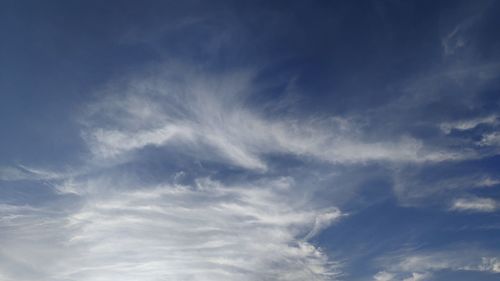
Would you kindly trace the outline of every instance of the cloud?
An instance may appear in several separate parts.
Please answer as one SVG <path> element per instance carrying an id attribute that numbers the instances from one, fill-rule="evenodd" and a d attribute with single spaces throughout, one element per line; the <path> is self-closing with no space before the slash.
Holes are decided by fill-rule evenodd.
<path id="1" fill-rule="evenodd" d="M 490 125 L 494 125 L 498 123 L 498 116 L 494 115 L 489 115 L 489 116 L 477 118 L 463 120 L 459 121 L 447 122 L 441 123 L 440 126 L 441 130 L 447 134 L 448 134 L 453 130 L 461 130 L 461 131 L 473 129 L 479 125 L 486 124 Z"/>
<path id="2" fill-rule="evenodd" d="M 471 271 L 495 273 L 500 273 L 500 259 L 499 253 L 490 251 L 472 248 L 466 246 L 467 250 L 462 247 L 451 249 L 428 251 L 420 251 L 386 256 L 378 259 L 379 263 L 383 269 L 391 274 L 401 276 L 407 274 L 411 274 L 411 278 L 403 280 L 424 280 L 434 272 L 445 270 L 454 271 Z"/>
<path id="3" fill-rule="evenodd" d="M 420 281 L 427 280 L 430 276 L 430 274 L 428 273 L 412 273 L 410 277 L 403 279 L 403 281 Z"/>
<path id="4" fill-rule="evenodd" d="M 391 273 L 385 271 L 381 271 L 374 275 L 374 280 L 379 281 L 389 281 L 394 280 L 395 275 Z"/>
<path id="5" fill-rule="evenodd" d="M 455 54 L 455 53 L 466 45 L 466 39 L 465 39 L 462 31 L 464 28 L 464 24 L 461 24 L 457 26 L 453 30 L 441 39 L 441 42 L 443 49 L 445 55 L 448 56 Z"/>
<path id="6" fill-rule="evenodd" d="M 476 267 L 472 267 L 472 269 L 478 268 L 477 269 L 480 271 L 485 271 L 489 272 L 500 273 L 500 258 L 496 257 L 483 257 L 482 260 L 481 264 L 480 264 Z"/>
<path id="7" fill-rule="evenodd" d="M 188 4 L 188 18 L 182 4 L 161 8 L 133 6 L 134 13 L 119 13 L 94 24 L 105 29 L 94 38 L 78 32 L 76 38 L 90 39 L 84 46 L 105 52 L 88 57 L 86 51 L 64 52 L 54 58 L 83 70 L 68 82 L 47 79 L 45 92 L 77 86 L 76 80 L 91 82 L 127 69 L 141 70 L 110 82 L 95 93 L 91 104 L 73 111 L 74 107 L 89 96 L 57 95 L 51 101 L 39 97 L 25 104 L 42 112 L 60 111 L 57 117 L 77 111 L 80 128 L 52 129 L 53 124 L 39 127 L 34 135 L 56 134 L 30 148 L 38 162 L 62 165 L 60 157 L 45 157 L 51 153 L 35 153 L 59 140 L 82 166 L 74 173 L 58 173 L 23 166 L 0 168 L 0 183 L 8 185 L 0 212 L 0 280 L 100 281 L 115 280 L 221 280 L 336 280 L 342 273 L 342 266 L 315 242 L 319 234 L 347 215 L 341 209 L 360 215 L 342 227 L 352 228 L 318 240 L 328 244 L 344 238 L 351 241 L 348 246 L 329 244 L 327 248 L 339 246 L 358 275 L 368 274 L 376 280 L 423 280 L 440 270 L 462 270 L 498 272 L 498 253 L 483 251 L 414 252 L 386 259 L 375 275 L 359 261 L 406 242 L 429 244 L 424 240 L 450 226 L 426 223 L 425 215 L 437 210 L 401 212 L 391 227 L 380 227 L 378 219 L 416 197 L 423 208 L 429 202 L 452 203 L 444 207 L 451 211 L 492 212 L 499 209 L 497 199 L 465 197 L 466 188 L 499 185 L 490 165 L 495 165 L 499 147 L 496 85 L 500 67 L 487 33 L 473 27 L 474 20 L 443 29 L 448 15 L 455 20 L 457 11 L 434 9 L 430 18 L 441 17 L 421 24 L 414 16 L 402 22 L 392 22 L 388 16 L 374 22 L 369 7 L 329 7 L 324 12 L 314 6 L 262 7 L 231 5 L 222 9 Z M 359 10 L 375 25 L 368 33 L 352 24 L 350 13 Z M 292 91 L 306 101 L 299 111 L 290 110 L 288 101 L 280 100 L 281 91 Z M 74 26 L 50 31 L 52 37 L 65 41 L 69 30 L 90 31 L 95 26 Z M 383 15 L 412 13 L 414 5 L 389 5 Z M 434 37 L 442 29 L 441 42 L 446 58 L 436 60 Z M 155 67 L 141 67 L 142 62 L 173 57 L 187 62 L 167 61 Z M 88 155 L 67 137 L 79 129 Z M 24 180 L 49 182 L 43 189 L 23 187 Z M 439 217 L 454 226 L 457 213 L 445 212 Z M 263 71 L 246 65 L 261 61 L 272 61 Z M 407 214 L 423 215 L 416 225 L 404 220 Z M 96 75 L 95 71 L 115 50 L 120 55 L 104 62 L 108 65 Z M 43 21 L 44 15 L 70 12 L 63 8 L 33 18 Z M 395 237 L 393 231 L 411 231 L 410 237 Z M 393 206 L 391 174 L 399 206 Z M 472 169 L 441 169 L 459 163 Z M 296 74 L 297 79 L 284 88 L 284 80 Z M 477 48 L 473 41 L 475 32 L 482 36 Z M 13 144 L 13 158 L 23 144 Z M 69 77 L 48 71 L 50 78 Z M 121 14 L 134 16 L 132 26 Z M 355 55 L 365 47 L 375 52 Z M 345 34 L 348 45 L 336 44 Z M 407 37 L 409 26 L 418 38 Z M 477 232 L 478 237 L 488 243 L 491 239 Z M 334 18 L 328 9 L 341 11 Z M 32 120 L 20 111 L 21 120 Z M 350 42 L 362 49 L 350 50 Z M 415 55 L 415 43 L 423 49 Z M 366 233 L 378 228 L 366 241 Z M 448 240 L 464 238 L 451 235 Z M 260 32 L 265 24 L 269 32 Z M 172 10 L 169 17 L 162 10 Z"/>
<path id="8" fill-rule="evenodd" d="M 482 139 L 477 143 L 481 146 L 496 146 L 496 147 L 500 146 L 500 133 L 498 132 L 490 132 L 492 133 L 488 133 L 482 136 Z"/>
<path id="9" fill-rule="evenodd" d="M 93 154 L 99 158 L 116 158 L 146 147 L 172 146 L 191 153 L 202 160 L 211 159 L 254 170 L 267 170 L 267 165 L 262 157 L 271 154 L 289 154 L 332 163 L 352 164 L 373 161 L 431 162 L 462 159 L 463 153 L 427 147 L 419 140 L 403 135 L 394 137 L 369 140 L 362 134 L 361 125 L 350 119 L 337 116 L 312 116 L 299 119 L 286 114 L 265 112 L 251 105 L 248 97 L 260 87 L 253 82 L 254 73 L 250 70 L 229 73 L 209 74 L 195 70 L 188 66 L 180 66 L 178 72 L 173 71 L 172 66 L 161 69 L 146 77 L 131 78 L 118 85 L 111 84 L 105 91 L 105 98 L 89 107 L 82 121 L 86 126 L 83 134 Z"/>
<path id="10" fill-rule="evenodd" d="M 489 198 L 484 198 L 471 197 L 467 198 L 462 198 L 454 200 L 450 209 L 454 211 L 459 211 L 480 212 L 492 212 L 496 211 L 498 203 L 494 200 Z"/>
<path id="11" fill-rule="evenodd" d="M 11 181 L 32 180 L 34 181 L 39 180 L 47 180 L 60 179 L 65 177 L 65 175 L 61 173 L 58 173 L 42 169 L 34 168 L 22 165 L 19 165 L 15 167 L 0 167 L 0 180 L 7 181 Z"/>
<path id="12" fill-rule="evenodd" d="M 309 188 L 297 186 L 294 180 L 282 176 L 279 172 L 252 180 L 212 180 L 194 167 L 189 179 L 184 181 L 183 172 L 171 172 L 172 180 L 154 179 L 155 184 L 148 183 L 143 174 L 128 175 L 129 170 L 121 166 L 122 160 L 141 166 L 149 159 L 140 153 L 141 149 L 171 147 L 184 158 L 225 163 L 219 171 L 224 172 L 233 165 L 251 170 L 266 171 L 267 164 L 263 156 L 274 153 L 284 153 L 319 159 L 323 161 L 366 160 L 405 155 L 404 149 L 394 154 L 384 143 L 358 144 L 324 131 L 326 126 L 339 132 L 345 129 L 347 121 L 340 118 L 302 121 L 272 117 L 247 104 L 247 96 L 255 87 L 251 82 L 253 74 L 248 71 L 209 75 L 182 66 L 175 70 L 168 68 L 147 77 L 126 78 L 127 83 L 110 85 L 96 102 L 88 106 L 80 120 L 82 135 L 90 150 L 90 160 L 74 174 L 63 174 L 53 177 L 32 169 L 25 169 L 23 176 L 35 174 L 34 180 L 51 177 L 54 195 L 38 207 L 5 205 L 1 211 L 0 227 L 7 229 L 0 243 L 0 272 L 6 279 L 103 281 L 112 280 L 253 280 L 336 280 L 340 273 L 340 265 L 309 241 L 344 215 L 338 208 L 308 199 Z M 324 147 L 332 141 L 344 145 L 340 149 Z M 364 151 L 362 156 L 355 155 L 355 150 Z M 415 142 L 408 140 L 412 149 Z M 404 148 L 406 143 L 396 144 Z M 43 236 L 35 237 L 41 231 Z"/>
<path id="13" fill-rule="evenodd" d="M 73 254 L 65 248 L 64 241 L 65 241 L 67 232 L 65 228 L 65 212 L 59 212 L 55 206 L 35 207 L 0 204 L 0 226 L 2 230 L 0 242 L 0 276 L 5 278 L 1 280 L 58 280 L 50 278 L 48 271 L 57 272 L 57 265 Z"/>
<path id="14" fill-rule="evenodd" d="M 468 198 L 468 193 L 474 189 L 485 188 L 494 186 L 498 184 L 494 171 L 489 171 L 472 166 L 469 164 L 458 163 L 457 165 L 432 165 L 420 166 L 416 165 L 400 166 L 394 168 L 393 177 L 393 191 L 400 204 L 406 206 L 430 206 L 438 204 L 442 206 L 443 202 L 448 202 L 454 198 L 461 197 Z M 448 208 L 451 206 L 447 205 L 443 208 Z"/>
<path id="15" fill-rule="evenodd" d="M 419 281 L 428 280 L 431 274 L 429 273 L 414 272 L 409 275 L 406 273 L 400 274 L 402 273 L 393 273 L 385 271 L 381 271 L 376 274 L 373 277 L 375 281 L 392 281 L 396 280 L 409 281 Z"/>
<path id="16" fill-rule="evenodd" d="M 475 186 L 480 187 L 488 187 L 495 186 L 500 184 L 500 180 L 493 178 L 489 177 L 485 177 L 475 184 Z"/>
<path id="17" fill-rule="evenodd" d="M 327 257 L 321 250 L 307 241 L 321 229 L 333 223 L 343 214 L 335 207 L 321 208 L 288 196 L 296 188 L 291 181 L 272 180 L 229 186 L 207 178 L 199 178 L 193 185 L 163 184 L 151 187 L 104 186 L 114 181 L 96 179 L 72 183 L 70 200 L 77 200 L 78 204 L 67 202 L 64 211 L 48 206 L 37 208 L 26 206 L 2 205 L 0 225 L 3 229 L 1 242 L 0 271 L 8 279 L 43 280 L 156 280 L 160 279 L 177 280 L 334 280 L 339 273 L 338 265 Z"/>

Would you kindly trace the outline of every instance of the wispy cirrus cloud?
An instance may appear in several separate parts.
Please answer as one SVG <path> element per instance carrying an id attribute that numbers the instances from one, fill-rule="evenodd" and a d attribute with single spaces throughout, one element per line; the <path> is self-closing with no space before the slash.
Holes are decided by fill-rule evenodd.
<path id="1" fill-rule="evenodd" d="M 492 212 L 496 211 L 498 207 L 498 203 L 493 199 L 489 198 L 469 197 L 467 198 L 463 198 L 455 199 L 451 205 L 450 210 L 456 211 L 477 212 Z"/>
<path id="2" fill-rule="evenodd" d="M 428 280 L 429 277 L 430 279 L 431 274 L 426 272 L 425 273 L 419 272 L 415 272 L 408 274 L 398 274 L 392 273 L 385 271 L 380 271 L 373 276 L 374 281 L 393 281 L 397 280 L 408 281 L 419 281 Z"/>
<path id="3" fill-rule="evenodd" d="M 265 117 L 244 104 L 252 75 L 248 72 L 217 76 L 195 73 L 190 69 L 185 70 L 187 82 L 170 68 L 150 78 L 131 79 L 126 83 L 124 91 L 111 87 L 105 96 L 87 107 L 80 121 L 83 136 L 90 151 L 89 160 L 73 174 L 53 173 L 30 169 L 13 178 L 30 178 L 33 182 L 50 178 L 53 193 L 48 201 L 36 207 L 5 204 L 1 212 L 0 226 L 5 229 L 1 243 L 0 270 L 7 280 L 93 280 L 156 280 L 160 278 L 171 280 L 336 280 L 341 273 L 340 264 L 309 241 L 344 215 L 336 206 L 321 204 L 308 196 L 309 190 L 278 173 L 253 180 L 247 179 L 228 181 L 211 179 L 192 166 L 192 179 L 182 184 L 176 181 L 177 176 L 156 179 L 154 186 L 144 179 L 149 176 L 139 173 L 127 178 L 128 170 L 120 166 L 124 162 L 139 165 L 149 161 L 137 151 L 149 147 L 174 147 L 184 158 L 218 162 L 225 165 L 218 170 L 223 173 L 233 165 L 249 170 L 265 171 L 267 164 L 261 156 L 268 153 L 288 153 L 320 158 L 320 147 L 332 136 L 320 134 L 319 128 L 307 128 L 297 120 L 277 121 Z M 364 154 L 390 153 L 381 144 L 382 153 L 366 149 Z M 342 127 L 345 121 L 334 119 L 331 126 Z M 308 124 L 318 127 L 312 119 Z M 44 236 L 35 236 L 42 231 Z"/>
<path id="4" fill-rule="evenodd" d="M 422 251 L 417 250 L 404 253 L 384 256 L 378 259 L 378 265 L 384 269 L 373 276 L 375 280 L 406 280 L 410 281 L 423 280 L 428 280 L 431 276 L 440 271 L 468 271 L 485 272 L 493 274 L 500 273 L 500 258 L 497 252 L 467 247 L 454 248 L 438 250 Z"/>
<path id="5" fill-rule="evenodd" d="M 366 140 L 360 129 L 360 125 L 352 120 L 336 116 L 297 118 L 280 114 L 271 115 L 250 105 L 247 97 L 259 86 L 253 85 L 253 71 L 242 71 L 229 74 L 208 74 L 195 70 L 188 66 L 181 66 L 185 74 L 181 79 L 169 66 L 152 76 L 134 78 L 121 85 L 111 85 L 105 92 L 107 97 L 90 107 L 84 122 L 87 126 L 84 135 L 93 152 L 97 157 L 112 158 L 149 146 L 156 147 L 171 145 L 194 151 L 201 157 L 223 160 L 245 168 L 265 170 L 267 165 L 261 158 L 267 154 L 280 153 L 298 155 L 333 163 L 360 163 L 371 161 L 431 162 L 460 159 L 465 157 L 462 152 L 437 149 L 426 147 L 422 141 L 403 135 L 389 139 Z"/>
<path id="6" fill-rule="evenodd" d="M 498 5 L 490 1 L 433 4 L 408 1 L 373 1 L 369 3 L 238 3 L 189 1 L 146 4 L 131 2 L 102 4 L 7 5 L 1 12 L 9 29 L 1 48 L 7 56 L 2 94 L 0 126 L 7 125 L 5 138 L 0 138 L 0 247 L 0 281 L 48 281 L 180 281 L 306 281 L 360 280 L 397 281 L 449 280 L 449 274 L 495 278 L 500 270 L 497 242 L 499 201 L 497 169 L 500 151 L 498 100 L 500 61 L 496 33 Z"/>
<path id="7" fill-rule="evenodd" d="M 443 122 L 440 126 L 441 130 L 446 133 L 448 134 L 453 130 L 461 130 L 459 131 L 469 130 L 474 128 L 480 125 L 494 125 L 498 123 L 498 116 L 494 115 L 490 115 L 488 116 L 462 120 L 458 121 L 450 122 Z"/>
<path id="8" fill-rule="evenodd" d="M 26 166 L 22 165 L 12 166 L 0 167 L 0 180 L 7 181 L 33 180 L 52 180 L 65 178 L 66 174 L 59 173 L 48 170 L 40 169 Z"/>
<path id="9" fill-rule="evenodd" d="M 376 273 L 373 278 L 377 281 L 389 281 L 394 279 L 395 275 L 392 273 L 390 273 L 385 271 L 381 271 L 377 273 Z"/>
<path id="10" fill-rule="evenodd" d="M 496 131 L 495 132 L 491 132 L 486 134 L 482 136 L 482 139 L 477 143 L 481 146 L 490 146 L 499 147 L 500 145 L 500 133 Z"/>
<path id="11" fill-rule="evenodd" d="M 331 280 L 339 274 L 338 265 L 327 257 L 321 250 L 308 242 L 320 229 L 340 219 L 342 213 L 336 208 L 315 208 L 306 202 L 293 200 L 287 195 L 296 188 L 290 181 L 261 181 L 240 186 L 227 186 L 209 179 L 198 179 L 194 185 L 163 184 L 159 186 L 136 188 L 112 187 L 100 186 L 110 181 L 87 181 L 83 183 L 71 183 L 78 192 L 71 192 L 71 200 L 77 200 L 80 207 L 67 209 L 63 211 L 47 207 L 37 208 L 2 205 L 2 226 L 5 230 L 0 243 L 4 255 L 0 256 L 1 270 L 8 280 L 23 276 L 24 280 L 39 280 L 40 276 L 53 280 L 138 280 L 156 280 L 160 278 L 175 280 Z"/>

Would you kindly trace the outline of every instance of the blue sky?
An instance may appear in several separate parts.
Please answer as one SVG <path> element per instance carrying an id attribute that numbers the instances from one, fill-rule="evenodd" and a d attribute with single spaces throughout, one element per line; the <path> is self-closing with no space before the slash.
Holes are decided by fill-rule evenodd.
<path id="1" fill-rule="evenodd" d="M 500 90 L 500 3 L 496 1 L 12 1 L 0 3 L 0 98 L 0 281 L 97 281 L 120 280 L 127 281 L 182 280 L 189 281 L 336 280 L 359 281 L 498 280 L 500 276 Z"/>

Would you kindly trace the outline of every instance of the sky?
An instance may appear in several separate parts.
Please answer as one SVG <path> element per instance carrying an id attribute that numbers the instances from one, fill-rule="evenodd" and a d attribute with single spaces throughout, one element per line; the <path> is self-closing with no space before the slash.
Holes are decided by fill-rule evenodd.
<path id="1" fill-rule="evenodd" d="M 500 279 L 500 16 L 500 1 L 277 1 L 28 1 L 1 1 L 0 6 L 0 281 L 316 281 L 429 281 L 462 280 L 491 281 Z"/>

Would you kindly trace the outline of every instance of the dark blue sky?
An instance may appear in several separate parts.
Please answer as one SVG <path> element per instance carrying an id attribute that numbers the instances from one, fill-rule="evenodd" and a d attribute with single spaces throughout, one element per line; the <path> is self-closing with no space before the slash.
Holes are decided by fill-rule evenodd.
<path id="1" fill-rule="evenodd" d="M 0 5 L 0 130 L 0 280 L 97 281 L 118 280 L 223 280 L 381 280 L 497 280 L 500 276 L 500 32 L 499 1 L 386 1 L 3 1 Z"/>

